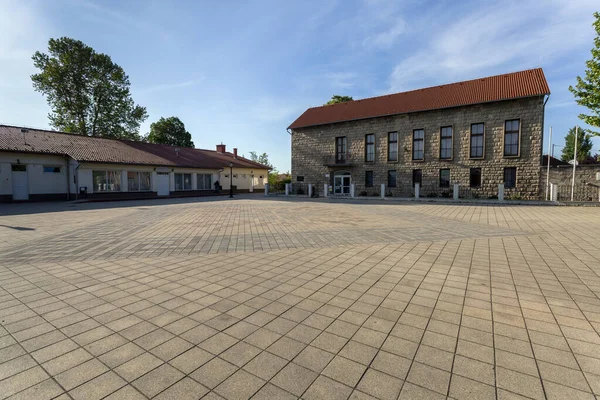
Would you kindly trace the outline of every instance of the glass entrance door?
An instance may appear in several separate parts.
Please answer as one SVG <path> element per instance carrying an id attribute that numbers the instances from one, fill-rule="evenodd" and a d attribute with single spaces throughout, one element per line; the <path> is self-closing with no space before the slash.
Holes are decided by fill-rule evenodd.
<path id="1" fill-rule="evenodd" d="M 338 175 L 334 176 L 334 194 L 337 195 L 349 195 L 350 193 L 351 176 L 349 175 Z"/>

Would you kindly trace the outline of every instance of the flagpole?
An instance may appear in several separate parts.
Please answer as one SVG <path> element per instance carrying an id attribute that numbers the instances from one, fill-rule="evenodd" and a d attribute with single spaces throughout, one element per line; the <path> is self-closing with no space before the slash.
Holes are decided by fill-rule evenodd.
<path id="1" fill-rule="evenodd" d="M 552 146 L 552 127 L 550 127 L 549 138 L 548 154 L 547 157 L 548 158 L 547 162 L 547 166 L 546 187 L 546 202 L 549 198 L 549 184 L 550 164 L 550 160 L 551 156 L 550 154 Z"/>
<path id="2" fill-rule="evenodd" d="M 578 130 L 578 126 L 576 126 L 575 137 L 574 153 L 573 166 L 573 172 L 571 190 L 571 201 L 574 201 L 574 192 L 575 176 L 577 161 L 577 150 Z"/>

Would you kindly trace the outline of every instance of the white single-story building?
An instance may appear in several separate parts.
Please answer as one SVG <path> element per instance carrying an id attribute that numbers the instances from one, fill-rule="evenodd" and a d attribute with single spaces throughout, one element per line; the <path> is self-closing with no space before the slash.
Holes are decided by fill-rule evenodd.
<path id="1" fill-rule="evenodd" d="M 268 180 L 269 167 L 238 156 L 235 148 L 233 153 L 226 152 L 225 145 L 217 145 L 216 151 L 175 147 L 123 140 L 108 139 L 51 131 L 0 125 L 0 202 L 54 200 L 68 200 L 82 197 L 103 199 L 136 198 L 147 198 L 161 196 L 189 196 L 216 194 L 214 183 L 218 181 L 223 190 L 229 191 L 229 170 L 233 171 L 233 184 L 238 192 L 262 191 Z"/>

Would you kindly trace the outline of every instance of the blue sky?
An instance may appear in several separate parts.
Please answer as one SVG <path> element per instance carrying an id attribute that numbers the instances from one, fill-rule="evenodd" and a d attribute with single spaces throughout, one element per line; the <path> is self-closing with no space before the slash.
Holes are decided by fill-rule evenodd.
<path id="1" fill-rule="evenodd" d="M 446 1 L 340 0 L 297 1 L 263 0 L 259 1 L 67 0 L 42 1 L 0 0 L 0 123 L 47 128 L 49 108 L 43 96 L 33 90 L 29 76 L 35 72 L 30 56 L 37 50 L 46 51 L 48 38 L 66 36 L 81 40 L 98 51 L 110 55 L 131 77 L 133 100 L 148 108 L 149 118 L 141 129 L 146 134 L 151 123 L 161 117 L 179 116 L 186 125 L 197 147 L 213 149 L 216 144 L 222 142 L 248 156 L 250 151 L 267 152 L 275 166 L 284 172 L 290 168 L 290 138 L 285 128 L 308 107 L 323 104 L 334 94 L 351 95 L 356 99 L 536 67 L 543 67 L 552 92 L 546 111 L 546 130 L 553 125 L 555 145 L 561 146 L 567 129 L 580 122 L 576 116 L 584 110 L 576 105 L 568 88 L 585 69 L 594 37 L 592 13 L 600 9 L 597 0 Z M 594 138 L 594 152 L 600 152 L 600 138 Z"/>

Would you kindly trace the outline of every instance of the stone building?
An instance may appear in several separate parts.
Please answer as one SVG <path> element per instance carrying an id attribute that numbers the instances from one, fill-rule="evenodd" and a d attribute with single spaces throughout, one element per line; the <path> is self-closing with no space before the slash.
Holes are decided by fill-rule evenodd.
<path id="1" fill-rule="evenodd" d="M 331 105 L 309 108 L 289 126 L 292 145 L 292 182 L 312 183 L 322 190 L 324 183 L 330 184 L 330 194 L 346 195 L 350 193 L 350 185 L 354 183 L 356 195 L 379 195 L 381 183 L 386 185 L 386 194 L 392 196 L 411 196 L 414 192 L 414 184 L 419 182 L 423 196 L 450 196 L 454 183 L 460 184 L 461 196 L 488 198 L 497 196 L 499 183 L 504 183 L 507 198 L 540 199 L 540 166 L 542 151 L 544 108 L 550 91 L 541 68 L 524 71 Z"/>

